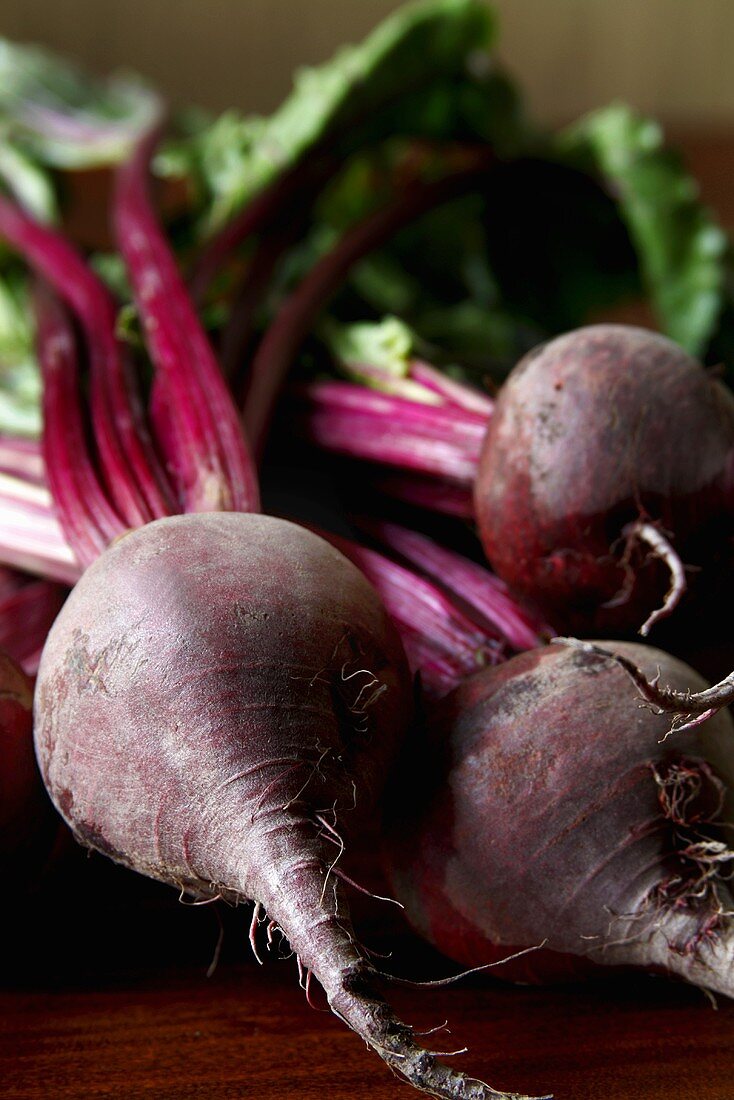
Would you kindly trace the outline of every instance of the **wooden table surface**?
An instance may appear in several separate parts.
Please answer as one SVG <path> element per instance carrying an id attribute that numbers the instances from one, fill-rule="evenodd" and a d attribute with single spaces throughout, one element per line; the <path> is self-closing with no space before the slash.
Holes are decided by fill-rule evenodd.
<path id="1" fill-rule="evenodd" d="M 294 959 L 266 958 L 262 968 L 251 958 L 247 941 L 249 910 L 224 910 L 223 956 L 212 978 L 205 974 L 220 932 L 212 908 L 179 905 L 170 891 L 102 861 L 73 854 L 44 889 L 43 904 L 15 907 L 11 891 L 5 902 L 15 926 L 4 937 L 4 988 L 0 995 L 0 1096 L 15 1100 L 106 1098 L 113 1100 L 281 1100 L 287 1096 L 310 1100 L 385 1100 L 412 1095 L 362 1042 L 330 1013 L 309 1007 L 298 984 Z M 497 1087 L 539 1094 L 552 1091 L 559 1100 L 732 1100 L 734 1096 L 734 1003 L 720 1002 L 716 1010 L 701 992 L 666 980 L 636 977 L 556 989 L 519 988 L 478 976 L 442 989 L 396 987 L 390 996 L 402 1018 L 421 1030 L 449 1021 L 450 1034 L 440 1031 L 433 1041 L 437 1049 L 470 1048 L 456 1063 Z M 391 967 L 404 976 L 442 977 L 456 968 L 404 937 L 396 937 Z M 366 943 L 383 947 L 390 938 L 376 927 L 377 909 L 361 910 Z"/>
<path id="2" fill-rule="evenodd" d="M 309 1009 L 296 983 L 295 966 L 276 962 L 262 969 L 252 965 L 227 968 L 208 981 L 201 970 L 149 968 L 146 972 L 113 977 L 103 972 L 93 981 L 71 988 L 23 992 L 0 999 L 0 1014 L 9 1015 L 0 1058 L 0 1095 L 16 1100 L 106 1097 L 118 1100 L 233 1100 L 237 1098 L 322 1100 L 387 1100 L 411 1094 L 362 1043 L 332 1016 Z M 603 990 L 530 991 L 490 986 L 397 995 L 395 999 L 404 1017 L 430 1025 L 449 1017 L 452 1032 L 443 1042 L 471 1048 L 460 1064 L 494 1086 L 539 1092 L 552 1089 L 558 1100 L 667 1100 L 673 1097 L 694 1097 L 698 1100 L 731 1100 L 734 1095 L 734 1005 L 714 1011 L 701 997 L 658 982 Z"/>
<path id="3" fill-rule="evenodd" d="M 246 953 L 249 914 L 244 910 L 224 912 L 225 938 L 220 965 L 210 979 L 205 973 L 219 933 L 213 911 L 177 905 L 164 889 L 104 863 L 99 856 L 88 861 L 72 854 L 43 886 L 42 897 L 23 901 L 6 881 L 4 908 L 13 925 L 3 938 L 3 979 L 0 995 L 0 1096 L 15 1100 L 106 1098 L 113 1100 L 280 1100 L 291 1096 L 307 1100 L 382 1100 L 412 1095 L 361 1042 L 328 1012 L 311 1009 L 298 985 L 294 961 L 270 959 L 260 968 Z M 441 1032 L 434 1042 L 446 1049 L 471 1048 L 455 1063 L 501 1088 L 536 1093 L 552 1091 L 559 1100 L 734 1100 L 734 1003 L 720 1002 L 716 1011 L 701 992 L 660 979 L 638 978 L 552 990 L 508 987 L 487 978 L 476 978 L 439 990 L 397 988 L 392 999 L 402 1018 L 419 1029 L 450 1021 L 451 1035 Z M 734 138 L 725 133 L 695 137 L 679 135 L 706 198 L 729 228 L 734 227 Z M 391 963 L 397 973 L 440 977 L 451 971 L 449 963 L 398 940 Z M 386 933 L 367 912 L 366 941 L 385 943 Z"/>

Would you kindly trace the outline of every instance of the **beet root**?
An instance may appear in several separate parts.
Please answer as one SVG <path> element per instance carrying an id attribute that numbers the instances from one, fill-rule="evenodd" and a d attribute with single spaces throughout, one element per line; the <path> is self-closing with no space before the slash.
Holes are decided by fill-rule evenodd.
<path id="1" fill-rule="evenodd" d="M 734 458 L 734 399 L 727 389 L 674 343 L 655 333 L 628 326 L 605 324 L 578 329 L 537 348 L 519 363 L 501 390 L 485 439 L 475 486 L 475 509 L 484 550 L 493 567 L 517 595 L 538 607 L 552 622 L 571 633 L 623 633 L 653 624 L 656 610 L 670 611 L 686 585 L 681 565 L 712 566 L 716 555 L 727 556 L 732 529 L 731 480 Z"/>
<path id="2" fill-rule="evenodd" d="M 734 785 L 734 729 L 723 711 L 700 726 L 664 740 L 671 719 L 642 705 L 624 670 L 614 661 L 591 650 L 551 646 L 526 653 L 468 679 L 435 709 L 431 731 L 435 744 L 435 769 L 427 797 L 407 811 L 397 809 L 386 855 L 392 886 L 414 927 L 447 955 L 469 966 L 487 964 L 521 947 L 545 946 L 495 970 L 498 976 L 541 982 L 584 975 L 605 965 L 662 970 L 714 991 L 734 996 L 734 932 L 729 879 L 732 867 L 731 836 L 719 823 L 732 820 L 731 798 Z M 683 691 L 700 689 L 701 679 L 683 663 L 647 646 L 619 642 L 602 644 L 638 665 L 649 678 L 660 668 L 663 681 Z"/>
<path id="3" fill-rule="evenodd" d="M 352 564 L 317 536 L 293 524 L 267 517 L 241 514 L 205 514 L 166 518 L 124 536 L 86 571 L 52 629 L 40 666 L 36 707 L 36 748 L 51 795 L 80 841 L 145 874 L 201 898 L 251 899 L 285 935 L 303 967 L 321 982 L 332 1010 L 366 1040 L 398 1075 L 435 1096 L 484 1098 L 492 1091 L 437 1062 L 395 1017 L 376 988 L 377 975 L 351 929 L 342 883 L 333 868 L 349 829 L 371 813 L 410 716 L 412 691 L 401 646 L 373 590 Z"/>

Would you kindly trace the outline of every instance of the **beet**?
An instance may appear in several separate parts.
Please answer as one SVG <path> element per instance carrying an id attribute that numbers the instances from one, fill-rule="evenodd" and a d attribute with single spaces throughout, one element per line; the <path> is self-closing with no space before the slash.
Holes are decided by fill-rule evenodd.
<path id="1" fill-rule="evenodd" d="M 623 632 L 639 628 L 664 602 L 671 580 L 669 568 L 649 542 L 657 533 L 666 537 L 684 565 L 706 566 L 715 554 L 728 555 L 732 526 L 731 486 L 734 457 L 734 399 L 727 389 L 675 344 L 658 334 L 627 326 L 606 324 L 577 329 L 534 350 L 515 368 L 499 394 L 483 446 L 475 488 L 475 510 L 483 546 L 493 568 L 518 596 L 534 605 L 554 623 L 570 633 Z"/>
<path id="2" fill-rule="evenodd" d="M 432 710 L 433 769 L 411 806 L 397 805 L 385 856 L 394 890 L 414 927 L 445 954 L 469 966 L 483 965 L 522 947 L 545 946 L 495 970 L 497 976 L 538 982 L 577 976 L 603 966 L 631 966 L 673 973 L 708 989 L 734 995 L 730 834 L 717 823 L 732 819 L 731 797 L 734 778 L 731 719 L 722 711 L 699 727 L 663 740 L 670 727 L 669 717 L 644 706 L 618 663 L 590 650 L 551 646 L 525 653 L 470 678 Z M 703 681 L 683 663 L 643 644 L 603 643 L 636 664 L 649 677 L 661 670 L 661 681 L 682 691 L 699 690 Z"/>
<path id="3" fill-rule="evenodd" d="M 29 677 L 4 653 L 0 650 L 0 865 L 8 881 L 26 886 L 33 885 L 51 848 L 58 821 L 44 789 L 36 764 L 33 747 L 32 716 L 33 685 Z"/>
<path id="4" fill-rule="evenodd" d="M 307 974 L 319 979 L 333 1011 L 363 1037 L 398 1074 L 435 1096 L 489 1098 L 489 1088 L 443 1066 L 415 1042 L 375 990 L 376 972 L 356 940 L 336 865 L 349 828 L 375 815 L 375 803 L 411 713 L 412 689 L 400 643 L 371 587 L 352 564 L 317 536 L 291 523 L 258 515 L 210 513 L 161 519 L 121 538 L 83 574 L 52 629 L 40 665 L 35 716 L 37 751 L 48 790 L 79 841 L 134 869 L 197 897 L 255 901 L 251 941 L 266 910 L 269 936 L 280 927 Z"/>

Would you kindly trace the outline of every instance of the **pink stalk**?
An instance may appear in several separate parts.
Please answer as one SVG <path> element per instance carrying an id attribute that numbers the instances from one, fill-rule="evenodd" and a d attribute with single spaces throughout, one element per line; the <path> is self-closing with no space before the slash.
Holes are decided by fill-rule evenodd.
<path id="1" fill-rule="evenodd" d="M 440 696 L 459 684 L 463 679 L 488 664 L 496 664 L 504 658 L 505 641 L 495 629 L 480 627 L 439 588 L 428 580 L 374 551 L 328 532 L 318 531 L 356 565 L 377 590 L 388 613 L 399 630 L 413 671 L 420 674 L 425 689 L 431 695 Z"/>
<path id="2" fill-rule="evenodd" d="M 47 292 L 39 288 L 36 296 L 38 355 L 43 378 L 43 455 L 48 481 L 64 533 L 79 560 L 87 566 L 104 550 L 111 540 L 126 529 L 126 525 L 111 506 L 98 480 L 86 447 L 86 431 L 81 414 L 75 338 L 68 318 L 62 306 Z"/>
<path id="3" fill-rule="evenodd" d="M 455 406 L 426 404 L 400 396 L 388 395 L 350 382 L 329 381 L 309 384 L 296 390 L 303 410 L 297 414 L 298 430 L 322 449 L 351 457 L 449 479 L 454 483 L 469 488 L 475 480 L 486 421 Z"/>
<path id="4" fill-rule="evenodd" d="M 414 360 L 410 367 L 410 378 L 438 394 L 450 404 L 458 406 L 469 413 L 473 413 L 483 421 L 485 428 L 494 408 L 494 403 L 489 397 L 478 390 L 449 378 L 441 371 L 421 360 Z"/>
<path id="5" fill-rule="evenodd" d="M 385 473 L 377 473 L 370 480 L 371 486 L 385 495 L 410 505 L 463 520 L 472 520 L 474 516 L 473 500 L 471 486 L 429 476 L 425 476 L 408 471 L 389 471 Z"/>
<path id="6" fill-rule="evenodd" d="M 16 569 L 0 566 L 0 603 L 15 594 L 26 583 L 26 579 L 22 573 Z"/>
<path id="7" fill-rule="evenodd" d="M 485 153 L 468 167 L 431 182 L 417 182 L 396 199 L 347 231 L 335 247 L 320 260 L 281 306 L 274 321 L 262 340 L 251 365 L 245 407 L 245 422 L 248 434 L 257 452 L 261 450 L 268 430 L 277 396 L 303 341 L 319 314 L 339 288 L 350 270 L 358 261 L 393 237 L 400 229 L 431 209 L 476 187 L 487 171 L 490 157 Z"/>
<path id="8" fill-rule="evenodd" d="M 0 556 L 5 564 L 61 583 L 74 584 L 83 570 L 82 564 L 70 545 L 54 512 L 54 504 L 47 488 L 4 475 L 0 475 Z"/>
<path id="9" fill-rule="evenodd" d="M 500 631 L 514 650 L 522 651 L 542 645 L 542 633 L 549 637 L 553 631 L 516 602 L 510 595 L 506 586 L 501 580 L 482 566 L 440 545 L 430 538 L 396 524 L 360 518 L 356 522 L 359 527 L 413 567 L 420 569 L 443 588 L 466 605 L 474 617 L 478 616 L 494 629 Z"/>
<path id="10" fill-rule="evenodd" d="M 376 552 L 324 532 L 320 532 L 358 566 L 376 588 L 401 634 L 413 671 L 420 672 L 425 689 L 434 696 L 445 694 L 472 672 L 501 659 L 503 650 L 501 639 L 480 628 L 459 609 L 434 585 Z M 25 502 L 21 484 L 14 493 L 3 494 L 3 481 L 0 477 L 0 558 L 37 574 L 74 583 L 82 571 L 51 512 L 50 495 L 45 495 L 45 512 L 42 499 Z"/>
<path id="11" fill-rule="evenodd" d="M 357 565 L 376 588 L 402 636 L 413 670 L 420 673 L 426 690 L 435 697 L 449 691 L 468 675 L 489 663 L 495 663 L 503 658 L 505 643 L 499 632 L 488 624 L 480 624 L 468 615 L 437 585 L 375 551 L 328 533 L 320 532 Z M 74 583 L 82 571 L 53 515 L 50 494 L 42 487 L 30 486 L 17 479 L 0 478 L 0 558 L 39 574 Z"/>
<path id="12" fill-rule="evenodd" d="M 44 480 L 44 467 L 41 444 L 35 440 L 31 440 L 0 436 L 0 472 L 21 478 L 31 483 L 42 484 Z"/>
<path id="13" fill-rule="evenodd" d="M 130 525 L 137 525 L 170 511 L 166 484 L 149 440 L 138 396 L 129 368 L 115 334 L 117 311 L 111 295 L 69 243 L 58 233 L 33 221 L 31 217 L 7 199 L 0 196 L 0 235 L 50 284 L 78 318 L 82 327 L 90 361 L 92 418 L 106 488 L 120 515 Z"/>
<path id="14" fill-rule="evenodd" d="M 313 188 L 308 188 L 305 193 L 299 192 L 298 200 L 281 213 L 281 218 L 264 233 L 253 252 L 231 308 L 229 318 L 223 330 L 220 343 L 220 356 L 225 376 L 236 385 L 239 381 L 247 350 L 254 335 L 259 311 L 269 292 L 272 279 L 280 261 L 287 251 L 303 237 L 308 223 L 308 208 L 314 196 Z"/>
<path id="15" fill-rule="evenodd" d="M 149 352 L 160 381 L 162 399 L 167 405 L 169 454 L 184 507 L 188 511 L 257 510 L 259 497 L 255 469 L 246 446 L 238 417 L 212 349 L 197 316 L 169 246 L 153 210 L 149 192 L 148 163 L 157 140 L 157 131 L 151 131 L 137 146 L 131 158 L 118 172 L 115 202 L 115 222 L 117 235 L 146 333 Z"/>
<path id="16" fill-rule="evenodd" d="M 410 569 L 376 552 L 331 534 L 325 536 L 357 564 L 379 592 L 388 611 L 400 630 L 414 671 L 421 673 L 428 691 L 436 696 L 458 684 L 463 678 L 487 663 L 502 659 L 506 645 L 521 650 L 539 645 L 538 624 L 512 601 L 503 584 L 487 570 L 417 534 L 393 524 L 361 519 L 359 525 L 411 565 Z M 17 479 L 0 477 L 0 516 L 6 520 L 0 546 L 6 560 L 18 561 L 19 540 L 24 532 L 22 564 L 34 571 L 73 581 L 80 570 L 52 513 L 51 497 L 44 488 Z M 37 556 L 35 561 L 28 560 L 34 549 Z M 424 575 L 414 573 L 416 566 Z M 12 440 L 6 446 L 12 452 Z"/>

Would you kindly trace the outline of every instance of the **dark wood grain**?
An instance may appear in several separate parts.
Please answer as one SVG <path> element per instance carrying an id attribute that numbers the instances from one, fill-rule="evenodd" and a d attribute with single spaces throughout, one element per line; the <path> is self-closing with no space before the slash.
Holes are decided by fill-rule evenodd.
<path id="1" fill-rule="evenodd" d="M 146 881 L 95 856 L 70 848 L 57 859 L 37 898 L 23 904 L 10 898 L 0 1016 L 0 1095 L 13 1100 L 108 1098 L 115 1100 L 216 1100 L 301 1098 L 305 1100 L 387 1100 L 411 1093 L 329 1012 L 309 1007 L 298 984 L 295 960 L 267 957 L 262 968 L 253 961 L 247 940 L 249 910 L 182 906 L 168 888 Z M 403 1019 L 421 1030 L 449 1021 L 450 1028 L 430 1040 L 436 1049 L 471 1048 L 457 1063 L 498 1087 L 541 1093 L 552 1089 L 558 1100 L 669 1100 L 673 1097 L 719 1100 L 734 1099 L 734 1004 L 721 1002 L 716 1010 L 701 992 L 666 980 L 634 976 L 587 985 L 553 989 L 516 988 L 482 975 L 442 989 L 395 987 L 389 993 Z M 368 946 L 394 949 L 388 965 L 395 973 L 414 978 L 441 977 L 457 969 L 407 935 L 390 911 L 355 896 L 357 922 Z M 205 974 L 219 936 L 220 920 L 224 933 L 221 962 L 211 979 Z"/>
<path id="2" fill-rule="evenodd" d="M 0 1095 L 11 1098 L 167 1098 L 183 1100 L 247 1097 L 276 1100 L 289 1095 L 310 1100 L 328 1096 L 333 1100 L 380 1100 L 410 1094 L 362 1044 L 330 1015 L 309 1008 L 297 986 L 294 963 L 272 961 L 264 968 L 242 965 L 225 967 L 209 981 L 201 969 L 157 969 L 112 980 L 104 974 L 90 987 L 14 993 L 0 998 L 0 1015 L 8 1020 L 0 1049 Z M 405 1019 L 425 1028 L 449 1018 L 452 1032 L 433 1039 L 448 1048 L 467 1044 L 472 1052 L 460 1061 L 496 1086 L 538 1091 L 552 1088 L 559 1100 L 668 1100 L 672 1097 L 724 1100 L 734 1098 L 734 1005 L 722 1005 L 716 1012 L 700 994 L 653 979 L 593 988 L 550 991 L 508 988 L 489 983 L 440 991 L 400 991 L 394 998 Z"/>

